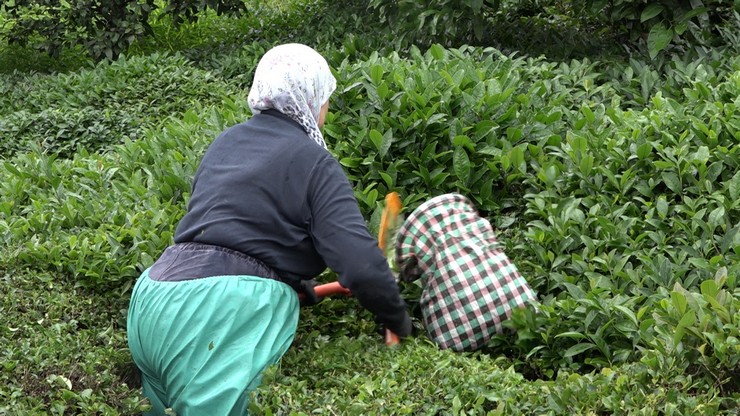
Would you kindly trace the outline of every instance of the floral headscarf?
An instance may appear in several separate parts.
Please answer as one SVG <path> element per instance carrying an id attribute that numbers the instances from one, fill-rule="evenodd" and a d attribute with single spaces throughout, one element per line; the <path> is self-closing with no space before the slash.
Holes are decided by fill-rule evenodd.
<path id="1" fill-rule="evenodd" d="M 336 81 L 325 59 L 313 49 L 305 45 L 293 43 L 280 45 L 269 50 L 261 59 L 256 69 L 253 84 L 248 96 L 248 103 L 253 113 L 258 115 L 262 110 L 275 109 L 299 123 L 313 141 L 326 149 L 326 145 L 323 136 L 318 127 L 318 123 L 321 107 L 329 98 L 336 88 Z"/>

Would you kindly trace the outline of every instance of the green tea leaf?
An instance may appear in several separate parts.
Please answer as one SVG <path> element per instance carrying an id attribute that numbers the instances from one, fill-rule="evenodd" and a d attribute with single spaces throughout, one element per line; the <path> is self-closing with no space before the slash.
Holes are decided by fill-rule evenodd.
<path id="1" fill-rule="evenodd" d="M 383 135 L 381 144 L 379 150 L 379 154 L 381 158 L 385 157 L 391 146 L 394 140 L 393 135 L 393 129 L 388 129 Z"/>
<path id="2" fill-rule="evenodd" d="M 736 200 L 740 199 L 740 170 L 731 178 L 728 185 L 729 195 L 730 200 Z"/>
<path id="3" fill-rule="evenodd" d="M 508 155 L 502 155 L 500 158 L 501 165 L 502 169 L 504 172 L 508 171 L 511 166 L 511 161 Z"/>
<path id="4" fill-rule="evenodd" d="M 520 172 L 525 173 L 526 171 L 526 166 L 524 160 L 524 155 L 523 151 L 520 147 L 516 147 L 511 150 L 510 154 L 511 162 L 512 166 L 520 171 Z"/>
<path id="5" fill-rule="evenodd" d="M 377 189 L 373 187 L 373 188 L 368 191 L 366 188 L 365 193 L 367 197 L 366 201 L 369 206 L 375 206 L 375 203 L 377 200 L 379 193 Z M 370 185 L 373 186 L 375 185 Z"/>
<path id="6" fill-rule="evenodd" d="M 388 174 L 384 172 L 378 172 L 378 173 L 381 177 L 389 189 L 393 188 L 395 185 L 391 176 Z"/>
<path id="7" fill-rule="evenodd" d="M 374 146 L 377 151 L 380 151 L 382 147 L 383 141 L 383 134 L 378 131 L 379 130 L 373 129 L 369 131 L 369 137 Z"/>
<path id="8" fill-rule="evenodd" d="M 502 152 L 500 148 L 499 148 L 495 146 L 489 145 L 477 150 L 476 153 L 485 155 L 494 156 L 500 156 Z"/>
<path id="9" fill-rule="evenodd" d="M 690 326 L 693 325 L 696 319 L 695 312 L 692 310 L 688 310 L 683 316 L 679 322 L 679 326 L 683 327 L 685 328 Z"/>
<path id="10" fill-rule="evenodd" d="M 638 321 L 634 312 L 623 305 L 613 305 L 614 308 L 620 311 L 624 315 L 632 321 L 636 328 L 637 326 L 638 328 Z"/>
<path id="11" fill-rule="evenodd" d="M 348 157 L 344 157 L 339 161 L 341 165 L 347 167 L 351 168 L 355 168 L 359 167 L 361 163 L 361 159 L 357 158 Z"/>
<path id="12" fill-rule="evenodd" d="M 378 86 L 376 91 L 378 96 L 381 100 L 385 100 L 385 99 L 388 95 L 390 91 L 388 85 L 385 81 L 381 81 L 379 86 Z"/>
<path id="13" fill-rule="evenodd" d="M 380 65 L 374 65 L 371 69 L 371 79 L 375 85 L 376 85 L 380 84 L 383 79 L 384 71 L 384 67 Z"/>
<path id="14" fill-rule="evenodd" d="M 653 148 L 653 146 L 649 143 L 644 143 L 637 148 L 637 155 L 640 160 L 643 160 L 649 157 L 652 152 Z"/>
<path id="15" fill-rule="evenodd" d="M 595 116 L 592 110 L 586 105 L 582 105 L 581 107 L 581 111 L 584 115 L 589 123 L 593 123 L 595 119 Z"/>
<path id="16" fill-rule="evenodd" d="M 674 34 L 672 29 L 667 27 L 662 22 L 653 25 L 648 35 L 648 42 L 647 40 L 649 54 L 651 59 L 655 58 L 657 54 L 668 46 L 672 40 Z"/>
<path id="17" fill-rule="evenodd" d="M 719 268 L 715 274 L 714 279 L 714 280 L 719 288 L 721 288 L 725 283 L 727 279 L 728 275 L 728 271 L 727 267 L 724 267 L 724 266 Z"/>
<path id="18" fill-rule="evenodd" d="M 661 176 L 663 181 L 668 188 L 675 193 L 680 195 L 683 191 L 681 181 L 677 174 L 673 172 L 664 172 Z"/>
<path id="19" fill-rule="evenodd" d="M 4 162 L 4 167 L 10 172 L 17 177 L 21 177 L 23 176 L 19 170 L 12 164 L 9 162 Z"/>
<path id="20" fill-rule="evenodd" d="M 581 288 L 577 285 L 571 283 L 565 282 L 561 283 L 566 287 L 570 295 L 575 299 L 582 299 L 586 297 L 586 294 L 582 288 Z"/>
<path id="21" fill-rule="evenodd" d="M 594 157 L 590 155 L 589 155 L 582 157 L 580 164 L 580 170 L 583 175 L 588 177 L 592 174 L 591 173 L 594 163 Z"/>
<path id="22" fill-rule="evenodd" d="M 433 57 L 437 60 L 442 60 L 445 58 L 446 52 L 443 46 L 442 46 L 438 44 L 433 44 L 430 49 L 430 51 Z"/>
<path id="23" fill-rule="evenodd" d="M 709 150 L 707 146 L 700 146 L 698 150 L 696 151 L 692 157 L 692 160 L 696 162 L 701 162 L 702 164 L 706 164 L 710 156 Z"/>
<path id="24" fill-rule="evenodd" d="M 674 346 L 678 346 L 685 334 L 685 327 L 679 325 L 679 326 L 675 328 L 673 338 Z"/>
<path id="25" fill-rule="evenodd" d="M 695 314 L 693 310 L 689 310 L 683 315 L 675 329 L 674 336 L 673 335 L 674 346 L 678 346 L 685 334 L 687 328 L 691 327 L 695 321 Z"/>
<path id="26" fill-rule="evenodd" d="M 453 166 L 455 174 L 463 183 L 467 183 L 470 175 L 471 164 L 467 153 L 463 147 L 456 147 L 453 154 Z"/>
<path id="27" fill-rule="evenodd" d="M 587 336 L 579 332 L 572 331 L 568 331 L 555 335 L 555 339 L 561 338 L 580 339 L 585 339 L 588 337 Z"/>
<path id="28" fill-rule="evenodd" d="M 683 294 L 675 290 L 671 292 L 671 298 L 674 308 L 675 307 L 682 316 L 686 311 L 687 305 L 688 304 L 686 298 Z"/>
<path id="29" fill-rule="evenodd" d="M 723 225 L 725 222 L 725 210 L 724 206 L 719 206 L 710 213 L 708 218 L 709 224 L 715 227 Z"/>
<path id="30" fill-rule="evenodd" d="M 564 357 L 571 357 L 582 353 L 590 350 L 596 347 L 593 343 L 579 343 L 567 349 L 563 356 Z"/>
<path id="31" fill-rule="evenodd" d="M 686 13 L 677 20 L 678 24 L 686 23 L 691 19 L 702 14 L 706 13 L 709 9 L 706 7 L 696 7 Z M 738 0 L 735 0 L 736 5 L 740 5 L 740 1 L 739 3 Z M 735 8 L 738 9 L 738 7 Z"/>
<path id="32" fill-rule="evenodd" d="M 457 147 L 463 146 L 472 152 L 476 151 L 475 150 L 475 146 L 474 144 L 468 136 L 464 135 L 456 135 L 452 140 L 453 145 Z"/>
<path id="33" fill-rule="evenodd" d="M 641 14 L 640 21 L 644 22 L 658 15 L 664 11 L 664 6 L 659 3 L 649 3 L 643 10 Z"/>
<path id="34" fill-rule="evenodd" d="M 714 298 L 716 297 L 718 292 L 719 292 L 719 288 L 714 280 L 707 280 L 702 282 L 700 286 L 702 295 L 707 296 Z"/>
<path id="35" fill-rule="evenodd" d="M 665 219 L 667 215 L 668 209 L 668 204 L 665 196 L 663 195 L 662 195 L 657 199 L 656 204 L 656 209 L 660 218 Z"/>

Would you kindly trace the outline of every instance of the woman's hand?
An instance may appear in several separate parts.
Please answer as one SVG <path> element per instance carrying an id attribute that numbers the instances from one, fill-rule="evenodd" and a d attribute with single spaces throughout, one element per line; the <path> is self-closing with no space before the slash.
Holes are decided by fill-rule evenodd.
<path id="1" fill-rule="evenodd" d="M 320 302 L 324 298 L 318 296 L 313 288 L 319 284 L 314 278 L 309 280 L 301 280 L 300 285 L 301 290 L 299 293 L 300 307 L 308 306 L 312 306 Z"/>

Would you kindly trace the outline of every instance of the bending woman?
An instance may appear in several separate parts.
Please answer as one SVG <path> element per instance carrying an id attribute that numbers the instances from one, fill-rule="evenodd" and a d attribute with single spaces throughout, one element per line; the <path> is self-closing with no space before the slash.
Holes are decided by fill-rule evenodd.
<path id="1" fill-rule="evenodd" d="M 411 332 L 411 322 L 387 263 L 365 224 L 349 182 L 338 162 L 329 154 L 321 131 L 336 82 L 324 58 L 308 46 L 288 43 L 269 50 L 259 62 L 248 98 L 254 117 L 225 131 L 209 146 L 195 174 L 191 199 L 186 213 L 177 226 L 174 242 L 136 282 L 128 314 L 128 340 L 133 359 L 142 373 L 143 394 L 153 403 L 150 414 L 161 415 L 170 407 L 179 415 L 245 415 L 249 391 L 257 387 L 263 369 L 279 360 L 293 342 L 299 315 L 298 292 L 303 284 L 329 267 L 337 273 L 339 282 L 350 290 L 361 305 L 376 315 L 378 321 L 403 338 Z"/>

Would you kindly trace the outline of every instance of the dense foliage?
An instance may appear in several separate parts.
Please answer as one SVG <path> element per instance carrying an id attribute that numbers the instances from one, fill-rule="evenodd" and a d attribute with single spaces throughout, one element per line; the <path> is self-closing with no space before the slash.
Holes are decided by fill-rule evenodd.
<path id="1" fill-rule="evenodd" d="M 438 42 L 448 45 L 470 44 L 483 45 L 512 45 L 517 50 L 522 50 L 522 44 L 541 49 L 533 44 L 533 36 L 549 38 L 546 46 L 564 48 L 591 49 L 605 47 L 609 41 L 617 40 L 628 48 L 643 48 L 652 59 L 671 45 L 675 47 L 674 51 L 711 46 L 722 42 L 718 27 L 733 18 L 733 10 L 740 12 L 740 3 L 720 0 L 693 1 L 669 0 L 648 1 L 644 0 L 581 0 L 566 2 L 555 0 L 544 1 L 526 0 L 452 0 L 436 1 L 431 8 L 427 3 L 411 0 L 370 0 L 369 7 L 396 35 L 396 46 L 411 43 L 427 45 Z M 577 32 L 586 32 L 590 37 L 603 38 L 603 43 L 578 38 Z M 525 26 L 528 30 L 517 30 L 516 26 Z"/>
<path id="2" fill-rule="evenodd" d="M 146 57 L 122 58 L 111 64 L 100 64 L 95 67 L 68 74 L 45 75 L 41 74 L 6 76 L 0 84 L 0 134 L 4 138 L 0 145 L 0 155 L 9 156 L 20 151 L 27 151 L 36 144 L 43 150 L 66 157 L 71 157 L 79 146 L 93 152 L 128 139 L 135 140 L 143 134 L 145 128 L 155 126 L 171 115 L 180 114 L 189 109 L 194 101 L 207 105 L 220 103 L 224 94 L 237 92 L 209 73 L 193 67 L 183 56 L 166 56 L 155 54 Z"/>
<path id="3" fill-rule="evenodd" d="M 732 414 L 740 397 L 740 171 L 740 36 L 723 32 L 728 44 L 693 55 L 610 61 L 582 59 L 559 62 L 472 46 L 387 49 L 392 42 L 370 31 L 346 34 L 344 18 L 324 14 L 316 20 L 302 18 L 301 9 L 321 10 L 321 3 L 308 2 L 262 15 L 240 31 L 238 21 L 213 15 L 185 31 L 168 32 L 178 53 L 156 52 L 168 47 L 142 42 L 124 58 L 57 73 L 16 72 L 0 76 L 0 290 L 3 294 L 0 311 L 8 324 L 0 326 L 0 414 L 133 414 L 145 406 L 132 376 L 125 336 L 125 314 L 131 285 L 168 243 L 188 200 L 191 177 L 205 148 L 220 131 L 251 116 L 245 100 L 255 62 L 272 44 L 290 39 L 316 45 L 330 61 L 339 82 L 323 133 L 353 183 L 360 207 L 374 231 L 386 192 L 398 190 L 408 211 L 432 195 L 453 191 L 469 195 L 494 225 L 509 254 L 539 294 L 539 312 L 522 311 L 508 324 L 513 329 L 476 354 L 456 354 L 437 350 L 420 331 L 397 349 L 384 348 L 371 317 L 351 299 L 331 299 L 303 312 L 296 342 L 280 365 L 271 370 L 252 403 L 253 414 L 322 414 L 525 414 Z M 402 287 L 411 305 L 418 296 L 418 283 Z M 315 34 L 305 22 L 336 22 Z M 245 43 L 260 27 L 264 40 Z"/>
<path id="4" fill-rule="evenodd" d="M 649 53 L 652 58 L 676 41 L 692 47 L 708 46 L 714 44 L 717 36 L 716 27 L 731 16 L 733 9 L 740 12 L 740 3 L 721 0 L 689 1 L 671 0 L 646 1 L 642 0 L 618 0 L 614 1 L 598 0 L 581 0 L 576 3 L 588 10 L 601 14 L 603 19 L 613 26 L 626 30 L 629 35 L 628 39 L 633 42 L 641 39 L 646 41 Z"/>
<path id="5" fill-rule="evenodd" d="M 438 0 L 431 8 L 428 3 L 410 0 L 352 0 L 344 3 L 342 10 L 317 10 L 310 6 L 301 11 L 301 20 L 323 20 L 328 13 L 330 18 L 355 19 L 355 30 L 368 26 L 393 33 L 390 43 L 398 51 L 415 44 L 427 47 L 434 43 L 450 46 L 463 44 L 492 45 L 505 49 L 535 51 L 560 57 L 587 56 L 601 49 L 613 53 L 620 53 L 612 42 L 617 41 L 627 48 L 644 50 L 652 59 L 664 51 L 681 52 L 690 49 L 704 50 L 725 42 L 719 28 L 732 21 L 736 12 L 740 12 L 740 3 L 723 0 L 686 1 L 676 0 L 617 0 L 540 1 L 528 0 Z M 60 2 L 48 0 L 13 0 L 0 5 L 6 22 L 0 21 L 0 39 L 5 38 L 10 44 L 33 45 L 57 57 L 66 49 L 81 45 L 95 60 L 116 58 L 135 43 L 153 35 L 162 36 L 150 25 L 153 18 L 168 27 L 196 21 L 208 10 L 220 15 L 251 15 L 264 23 L 262 2 L 251 2 L 244 0 L 73 0 Z M 295 1 L 271 2 L 293 6 Z M 325 2 L 308 1 L 301 5 Z M 324 30 L 325 26 L 309 25 Z M 555 50 L 546 45 L 558 45 Z"/>
<path id="6" fill-rule="evenodd" d="M 110 59 L 116 58 L 137 40 L 153 33 L 149 17 L 159 8 L 164 9 L 156 14 L 170 16 L 176 24 L 196 19 L 198 13 L 210 8 L 220 14 L 227 13 L 238 13 L 246 7 L 242 0 L 175 0 L 164 2 L 158 2 L 154 0 L 71 0 L 67 1 L 41 0 L 12 0 L 3 3 L 1 10 L 7 13 L 6 18 L 10 23 L 7 35 L 8 43 L 24 45 L 39 39 L 38 46 L 53 56 L 58 56 L 63 49 L 76 45 L 83 45 L 92 57 L 99 59 L 105 58 Z"/>

